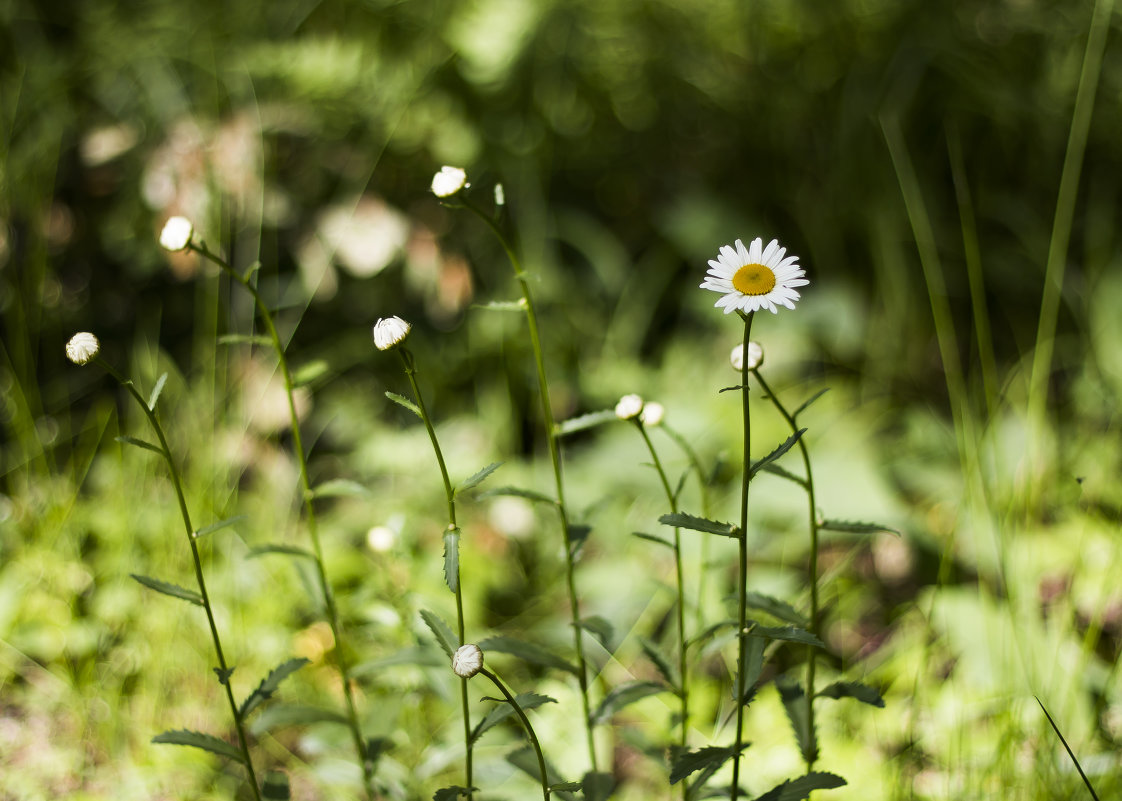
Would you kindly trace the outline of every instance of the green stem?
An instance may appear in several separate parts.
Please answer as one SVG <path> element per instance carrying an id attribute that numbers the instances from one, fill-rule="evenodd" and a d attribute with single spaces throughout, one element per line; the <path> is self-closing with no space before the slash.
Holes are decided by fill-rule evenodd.
<path id="1" fill-rule="evenodd" d="M 558 433 L 553 416 L 535 308 L 527 277 L 516 254 L 505 236 L 493 219 L 465 197 L 460 196 L 460 201 L 489 227 L 499 240 L 513 268 L 522 293 L 538 378 L 540 400 L 555 480 L 558 512 L 564 540 L 566 563 L 566 579 L 578 672 L 587 744 L 592 772 L 598 771 L 589 696 L 587 662 L 584 654 L 582 630 L 579 624 L 579 608 L 575 578 L 575 563 L 563 482 Z"/>
<path id="2" fill-rule="evenodd" d="M 271 313 L 257 289 L 246 276 L 241 275 L 227 262 L 207 249 L 204 243 L 191 243 L 189 247 L 214 263 L 250 292 L 260 313 L 278 360 L 284 382 L 293 439 L 293 446 L 299 469 L 305 511 L 317 575 L 334 643 L 333 655 L 342 681 L 349 729 L 363 775 L 364 788 L 368 799 L 374 799 L 373 776 L 373 763 L 368 759 L 359 721 L 352 683 L 341 637 L 341 631 L 335 599 L 327 577 L 314 507 L 314 496 L 310 482 L 307 461 L 302 442 L 301 431 L 294 398 L 294 384 L 282 344 Z"/>
<path id="3" fill-rule="evenodd" d="M 803 460 L 806 477 L 805 488 L 808 500 L 808 508 L 810 539 L 810 551 L 808 568 L 811 592 L 810 632 L 819 640 L 819 606 L 818 569 L 819 531 L 813 477 L 808 449 L 803 438 L 799 437 L 798 444 Z M 814 715 L 815 677 L 817 650 L 816 646 L 808 645 L 806 689 L 808 725 L 812 743 L 816 742 L 814 738 L 815 726 Z M 787 410 L 763 378 L 757 367 L 751 371 L 761 388 L 788 424 L 794 434 L 798 432 L 797 421 Z M 818 755 L 816 747 L 813 752 L 804 754 L 808 772 L 812 769 Z"/>
<path id="4" fill-rule="evenodd" d="M 425 426 L 439 466 L 445 490 L 449 520 L 447 531 L 456 535 L 454 547 L 458 547 L 458 537 L 459 531 L 456 518 L 455 495 L 446 466 L 442 451 L 416 379 L 415 363 L 411 353 L 403 347 L 394 348 L 400 357 L 412 389 L 421 418 Z M 469 679 L 461 678 L 461 702 L 465 741 L 465 768 L 467 796 L 471 799 L 473 791 L 473 751 L 467 683 Z M 459 645 L 466 644 L 462 593 L 457 559 L 456 575 L 450 578 L 456 602 Z"/>
<path id="5" fill-rule="evenodd" d="M 260 801 L 261 795 L 249 750 L 245 730 L 229 679 L 231 671 L 226 662 L 204 578 L 194 528 L 191 522 L 179 474 L 171 455 L 170 450 L 160 422 L 148 403 L 139 393 L 132 382 L 125 379 L 103 359 L 94 359 L 134 397 L 144 412 L 159 441 L 161 453 L 168 466 L 192 555 L 196 579 L 204 610 L 206 614 L 219 667 L 220 682 L 224 687 L 235 725 L 241 751 L 255 799 Z"/>
<path id="6" fill-rule="evenodd" d="M 480 668 L 479 673 L 485 676 L 493 682 L 516 712 L 530 740 L 538 761 L 544 801 L 549 801 L 550 793 L 547 770 L 544 755 L 538 739 L 525 713 L 510 692 L 494 673 L 485 668 Z"/>
<path id="7" fill-rule="evenodd" d="M 736 730 L 733 763 L 731 801 L 737 801 L 739 790 L 740 759 L 743 748 L 743 717 L 745 688 L 746 642 L 745 630 L 747 623 L 747 526 L 750 473 L 751 464 L 750 453 L 751 429 L 748 386 L 750 332 L 755 312 L 740 313 L 744 321 L 743 346 L 743 360 L 741 374 L 743 434 L 743 471 L 740 518 L 738 572 L 738 612 L 737 645 L 738 651 L 736 689 Z"/>

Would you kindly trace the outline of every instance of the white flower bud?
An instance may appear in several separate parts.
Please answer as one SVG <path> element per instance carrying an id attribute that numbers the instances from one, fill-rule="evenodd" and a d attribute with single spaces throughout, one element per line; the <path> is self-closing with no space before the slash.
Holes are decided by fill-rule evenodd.
<path id="1" fill-rule="evenodd" d="M 665 414 L 665 410 L 662 404 L 655 402 L 648 402 L 643 407 L 640 417 L 641 422 L 646 426 L 658 426 L 662 421 Z"/>
<path id="2" fill-rule="evenodd" d="M 457 649 L 452 659 L 452 668 L 455 674 L 462 678 L 470 678 L 479 673 L 483 666 L 483 653 L 477 645 L 471 644 L 466 644 Z"/>
<path id="3" fill-rule="evenodd" d="M 466 171 L 462 168 L 443 166 L 440 172 L 436 173 L 432 181 L 431 190 L 438 198 L 444 198 L 451 197 L 470 185 L 466 180 Z"/>
<path id="4" fill-rule="evenodd" d="M 505 205 L 505 194 L 503 186 L 501 183 L 496 183 L 494 187 L 494 201 L 496 206 L 500 207 Z"/>
<path id="5" fill-rule="evenodd" d="M 615 413 L 618 418 L 622 420 L 630 420 L 640 415 L 643 409 L 644 405 L 643 399 L 637 394 L 629 394 L 622 397 L 615 407 Z"/>
<path id="6" fill-rule="evenodd" d="M 404 341 L 411 331 L 411 325 L 397 315 L 389 318 L 379 318 L 373 329 L 373 337 L 374 343 L 378 349 L 383 351 L 391 349 Z"/>
<path id="7" fill-rule="evenodd" d="M 193 226 L 190 220 L 181 216 L 172 216 L 165 224 L 159 239 L 160 245 L 165 249 L 172 252 L 182 251 L 188 247 L 193 234 Z"/>
<path id="8" fill-rule="evenodd" d="M 68 359 L 79 366 L 87 363 L 99 353 L 100 347 L 99 341 L 93 333 L 81 332 L 73 336 L 66 345 L 66 354 Z"/>
<path id="9" fill-rule="evenodd" d="M 763 363 L 763 350 L 761 345 L 755 341 L 749 341 L 749 357 L 748 370 L 756 369 Z M 730 354 L 730 363 L 735 370 L 739 371 L 743 371 L 743 344 L 741 343 L 734 347 Z"/>

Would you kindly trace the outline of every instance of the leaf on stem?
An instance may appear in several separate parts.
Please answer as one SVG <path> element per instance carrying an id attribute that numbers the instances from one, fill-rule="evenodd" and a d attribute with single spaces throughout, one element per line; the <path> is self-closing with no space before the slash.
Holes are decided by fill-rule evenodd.
<path id="1" fill-rule="evenodd" d="M 751 703 L 757 691 L 756 685 L 762 673 L 764 660 L 764 653 L 767 641 L 762 638 L 754 638 L 748 637 L 744 647 L 745 661 L 743 684 L 743 695 L 740 702 L 743 707 Z M 734 684 L 732 694 L 735 700 L 736 687 L 741 685 Z"/>
<path id="2" fill-rule="evenodd" d="M 153 743 L 182 745 L 198 748 L 230 759 L 244 765 L 245 761 L 241 752 L 234 746 L 214 736 L 195 731 L 183 730 L 165 731 L 152 739 Z"/>
<path id="3" fill-rule="evenodd" d="M 848 533 L 869 534 L 884 532 L 890 533 L 900 536 L 901 532 L 892 527 L 870 522 L 831 520 L 825 520 L 818 524 L 819 530 L 829 530 Z"/>
<path id="4" fill-rule="evenodd" d="M 326 722 L 349 725 L 349 721 L 346 716 L 336 711 L 308 705 L 286 704 L 277 704 L 267 708 L 258 715 L 250 726 L 251 732 L 256 736 L 279 727 L 293 725 L 303 725 Z"/>
<path id="5" fill-rule="evenodd" d="M 384 395 L 390 400 L 414 413 L 419 418 L 423 419 L 423 416 L 418 406 L 412 401 L 399 394 L 387 390 Z"/>
<path id="6" fill-rule="evenodd" d="M 808 798 L 814 790 L 832 789 L 846 785 L 846 781 L 838 775 L 822 772 L 812 772 L 802 777 L 786 781 L 759 797 L 754 801 L 802 801 Z"/>
<path id="7" fill-rule="evenodd" d="M 462 786 L 455 785 L 437 790 L 432 797 L 434 801 L 454 801 L 460 797 L 470 797 L 473 792 L 478 791 L 479 788 L 474 787 L 469 789 Z"/>
<path id="8" fill-rule="evenodd" d="M 148 588 L 169 596 L 181 599 L 198 606 L 203 606 L 203 600 L 200 593 L 161 580 L 138 574 L 129 574 L 132 578 Z"/>
<path id="9" fill-rule="evenodd" d="M 733 524 L 716 521 L 684 513 L 674 513 L 661 515 L 658 521 L 665 525 L 677 527 L 739 539 L 741 535 L 739 528 Z"/>
<path id="10" fill-rule="evenodd" d="M 508 754 L 505 759 L 512 765 L 525 773 L 537 782 L 541 780 L 540 769 L 536 753 L 529 745 Z M 554 766 L 546 758 L 546 785 L 550 786 L 563 783 L 563 780 Z M 560 790 L 556 792 L 556 796 L 566 801 L 575 801 L 575 797 L 567 791 Z"/>
<path id="11" fill-rule="evenodd" d="M 267 346 L 272 346 L 272 341 L 267 335 L 260 335 L 227 334 L 218 337 L 217 343 L 221 345 L 248 344 Z"/>
<path id="12" fill-rule="evenodd" d="M 633 703 L 653 695 L 668 691 L 668 687 L 660 682 L 646 681 L 634 681 L 624 683 L 616 686 L 606 695 L 601 703 L 591 714 L 591 721 L 593 725 L 607 723 L 615 713 Z"/>
<path id="13" fill-rule="evenodd" d="M 607 801 L 615 788 L 615 782 L 612 774 L 603 772 L 594 772 L 590 771 L 582 777 L 582 788 L 584 796 L 584 801 Z"/>
<path id="14" fill-rule="evenodd" d="M 495 651 L 512 655 L 529 663 L 563 670 L 579 676 L 579 669 L 567 660 L 539 645 L 501 635 L 487 638 L 476 645 L 484 652 Z"/>
<path id="15" fill-rule="evenodd" d="M 156 454 L 164 455 L 163 450 L 159 447 L 143 440 L 127 435 L 115 436 L 115 440 L 124 444 L 128 444 L 155 452 Z"/>
<path id="16" fill-rule="evenodd" d="M 774 617 L 799 627 L 805 628 L 807 624 L 806 619 L 788 603 L 757 592 L 748 592 L 746 596 L 746 607 L 768 613 Z"/>
<path id="17" fill-rule="evenodd" d="M 784 455 L 796 444 L 807 429 L 803 428 L 794 433 L 770 453 L 752 465 L 749 471 L 749 480 L 753 477 L 762 469 L 767 465 L 775 461 Z"/>
<path id="18" fill-rule="evenodd" d="M 795 483 L 805 488 L 808 486 L 807 481 L 801 477 L 783 468 L 776 464 L 770 463 L 761 467 L 761 470 L 779 476 Z"/>
<path id="19" fill-rule="evenodd" d="M 802 687 L 797 684 L 789 684 L 777 683 L 782 702 L 793 730 L 802 755 L 809 763 L 817 758 L 818 752 L 816 733 L 813 728 L 810 716 L 810 702 Z"/>
<path id="20" fill-rule="evenodd" d="M 247 554 L 247 558 L 255 558 L 263 555 L 272 554 L 280 554 L 292 556 L 298 556 L 304 558 L 315 559 L 314 553 L 300 547 L 281 544 L 263 544 L 265 545 L 256 546 L 249 550 Z"/>
<path id="21" fill-rule="evenodd" d="M 460 532 L 459 528 L 445 529 L 443 538 L 444 548 L 444 576 L 446 584 L 453 593 L 457 593 L 459 589 L 459 546 Z"/>
<path id="22" fill-rule="evenodd" d="M 663 538 L 642 532 L 632 532 L 632 536 L 654 543 L 664 546 L 672 550 L 674 547 L 673 543 Z"/>
<path id="23" fill-rule="evenodd" d="M 676 693 L 680 693 L 681 683 L 677 668 L 673 666 L 672 662 L 659 648 L 656 644 L 644 638 L 640 638 L 640 644 L 643 651 L 655 666 L 658 671 Z"/>
<path id="24" fill-rule="evenodd" d="M 592 530 L 591 526 L 583 524 L 576 524 L 570 523 L 567 528 L 571 556 L 575 561 L 579 556 L 580 552 L 584 544 L 587 540 Z"/>
<path id="25" fill-rule="evenodd" d="M 265 775 L 262 787 L 262 797 L 270 801 L 289 801 L 291 794 L 288 778 L 286 774 L 278 770 L 269 770 Z"/>
<path id="26" fill-rule="evenodd" d="M 207 535 L 231 526 L 246 519 L 247 515 L 238 515 L 224 519 L 198 530 L 192 533 L 195 539 L 199 539 Z"/>
<path id="27" fill-rule="evenodd" d="M 318 499 L 322 498 L 351 496 L 365 496 L 370 494 L 366 487 L 354 481 L 346 479 L 331 479 L 311 489 L 311 497 Z"/>
<path id="28" fill-rule="evenodd" d="M 497 706 L 493 707 L 473 729 L 470 736 L 470 743 L 474 744 L 488 730 L 515 714 L 514 708 L 504 699 L 495 698 L 491 699 L 499 702 Z M 518 704 L 524 711 L 538 707 L 548 703 L 557 703 L 556 699 L 544 695 L 528 692 L 519 694 L 514 698 Z"/>
<path id="29" fill-rule="evenodd" d="M 310 660 L 303 658 L 293 658 L 286 661 L 271 671 L 244 701 L 239 709 L 239 716 L 243 718 L 263 703 L 271 698 L 283 680 L 306 664 L 310 664 Z"/>
<path id="30" fill-rule="evenodd" d="M 854 682 L 836 682 L 816 692 L 817 697 L 838 699 L 848 697 L 879 708 L 885 708 L 885 701 L 877 690 L 865 684 Z"/>
<path id="31" fill-rule="evenodd" d="M 486 304 L 472 304 L 472 308 L 497 311 L 514 312 L 525 312 L 527 307 L 524 299 L 520 299 L 516 301 L 492 301 Z"/>
<path id="32" fill-rule="evenodd" d="M 828 387 L 822 389 L 803 402 L 792 414 L 792 419 L 795 419 L 819 398 L 830 390 Z"/>
<path id="33" fill-rule="evenodd" d="M 565 781 L 552 784 L 547 788 L 551 791 L 549 792 L 568 791 L 579 791 L 583 789 L 583 782 L 579 781 Z"/>
<path id="34" fill-rule="evenodd" d="M 614 634 L 614 630 L 610 622 L 602 616 L 592 616 L 579 620 L 576 625 L 591 633 L 607 651 L 613 651 L 612 641 Z"/>
<path id="35" fill-rule="evenodd" d="M 731 746 L 727 747 L 710 746 L 694 751 L 687 751 L 680 753 L 673 759 L 670 774 L 670 784 L 675 784 L 698 770 L 712 768 L 717 769 L 734 756 L 735 748 Z M 743 743 L 741 749 L 748 748 L 749 743 Z"/>
<path id="36" fill-rule="evenodd" d="M 330 366 L 326 360 L 322 359 L 315 359 L 302 366 L 295 371 L 292 377 L 294 387 L 301 387 L 311 384 L 329 372 Z"/>
<path id="37" fill-rule="evenodd" d="M 149 411 L 155 411 L 157 401 L 166 383 L 169 374 L 165 372 L 158 378 L 147 403 Z"/>
<path id="38" fill-rule="evenodd" d="M 482 482 L 503 464 L 502 462 L 494 462 L 483 468 L 462 482 L 454 491 L 454 497 L 477 486 Z"/>
<path id="39" fill-rule="evenodd" d="M 777 627 L 762 626 L 755 621 L 748 620 L 748 629 L 743 636 L 787 641 L 824 648 L 824 643 L 813 634 L 800 627 L 792 625 Z"/>
<path id="40" fill-rule="evenodd" d="M 450 659 L 458 647 L 458 640 L 450 627 L 436 614 L 428 610 L 422 610 L 420 614 L 425 623 L 436 638 L 438 643 L 445 652 Z"/>
<path id="41" fill-rule="evenodd" d="M 589 413 L 572 418 L 556 424 L 555 429 L 556 435 L 560 437 L 589 429 L 618 419 L 613 409 L 608 409 Z"/>
<path id="42" fill-rule="evenodd" d="M 478 496 L 481 498 L 496 496 L 510 496 L 519 497 L 533 501 L 556 506 L 558 501 L 542 493 L 531 490 L 520 488 L 507 486 L 485 491 Z"/>

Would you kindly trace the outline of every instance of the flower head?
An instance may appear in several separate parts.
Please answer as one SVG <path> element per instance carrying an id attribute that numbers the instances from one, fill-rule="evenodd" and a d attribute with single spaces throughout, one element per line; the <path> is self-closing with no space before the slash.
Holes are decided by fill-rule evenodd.
<path id="1" fill-rule="evenodd" d="M 87 363 L 97 355 L 100 349 L 100 342 L 94 334 L 87 332 L 81 332 L 74 335 L 68 342 L 65 347 L 67 358 L 75 364 L 82 365 Z"/>
<path id="2" fill-rule="evenodd" d="M 470 185 L 466 180 L 466 171 L 462 168 L 443 166 L 440 172 L 436 173 L 432 181 L 431 190 L 438 198 L 444 198 L 451 197 Z"/>
<path id="3" fill-rule="evenodd" d="M 503 186 L 501 183 L 496 183 L 494 187 L 494 201 L 496 206 L 499 207 L 505 205 L 505 194 Z"/>
<path id="4" fill-rule="evenodd" d="M 665 410 L 662 404 L 655 402 L 649 402 L 644 405 L 640 414 L 640 420 L 646 426 L 658 426 L 662 421 L 665 414 Z"/>
<path id="5" fill-rule="evenodd" d="M 483 666 L 484 657 L 482 652 L 476 644 L 466 644 L 457 649 L 453 656 L 452 663 L 453 673 L 462 678 L 470 678 L 479 673 Z"/>
<path id="6" fill-rule="evenodd" d="M 373 339 L 377 348 L 383 351 L 388 350 L 398 345 L 406 339 L 410 332 L 412 325 L 396 315 L 389 318 L 380 318 L 373 327 Z"/>
<path id="7" fill-rule="evenodd" d="M 723 307 L 726 314 L 736 310 L 751 312 L 766 308 L 773 313 L 777 313 L 777 303 L 792 309 L 801 295 L 795 288 L 809 283 L 802 268 L 798 264 L 798 256 L 785 257 L 786 249 L 779 247 L 778 240 L 772 240 L 764 249 L 761 238 L 755 238 L 747 249 L 741 240 L 736 240 L 735 247 L 723 246 L 716 260 L 708 260 L 709 268 L 706 278 L 699 287 L 723 293 L 714 306 Z"/>
<path id="8" fill-rule="evenodd" d="M 193 233 L 193 226 L 190 220 L 181 216 L 172 216 L 165 224 L 159 238 L 160 245 L 165 249 L 172 252 L 177 252 L 186 249 L 190 243 Z"/>
<path id="9" fill-rule="evenodd" d="M 643 410 L 644 404 L 643 400 L 638 394 L 629 394 L 622 397 L 618 402 L 614 410 L 617 417 L 622 420 L 630 420 L 639 416 Z"/>
<path id="10" fill-rule="evenodd" d="M 748 369 L 752 370 L 756 369 L 762 364 L 764 356 L 762 346 L 757 341 L 750 341 L 748 348 Z M 742 371 L 744 366 L 743 361 L 743 343 L 734 346 L 730 354 L 730 362 L 733 368 L 738 371 Z"/>

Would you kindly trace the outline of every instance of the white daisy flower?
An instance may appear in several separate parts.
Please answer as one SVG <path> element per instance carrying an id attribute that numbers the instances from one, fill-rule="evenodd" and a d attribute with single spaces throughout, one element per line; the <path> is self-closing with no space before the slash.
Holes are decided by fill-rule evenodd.
<path id="1" fill-rule="evenodd" d="M 660 424 L 664 418 L 665 412 L 663 405 L 657 402 L 649 402 L 644 405 L 640 414 L 640 420 L 646 426 L 656 426 Z"/>
<path id="2" fill-rule="evenodd" d="M 74 335 L 68 342 L 65 349 L 68 359 L 79 366 L 87 363 L 99 353 L 100 347 L 99 341 L 94 334 L 87 332 L 81 332 Z"/>
<path id="3" fill-rule="evenodd" d="M 785 257 L 786 249 L 779 247 L 778 240 L 772 240 L 764 249 L 761 238 L 755 238 L 747 249 L 739 238 L 733 247 L 723 246 L 716 260 L 709 260 L 709 269 L 705 280 L 699 287 L 725 294 L 714 304 L 728 314 L 736 310 L 751 312 L 765 308 L 776 314 L 779 303 L 793 310 L 800 294 L 795 288 L 809 283 L 802 268 L 798 264 L 798 256 Z"/>
<path id="4" fill-rule="evenodd" d="M 383 351 L 391 349 L 404 341 L 411 331 L 411 325 L 397 315 L 389 318 L 380 318 L 373 327 L 373 337 L 374 343 L 378 349 Z"/>
<path id="5" fill-rule="evenodd" d="M 457 649 L 453 657 L 452 663 L 453 673 L 462 678 L 470 678 L 479 673 L 483 666 L 484 657 L 482 652 L 476 644 L 466 644 Z"/>
<path id="6" fill-rule="evenodd" d="M 160 235 L 159 241 L 161 246 L 168 251 L 175 252 L 181 251 L 187 248 L 193 235 L 193 225 L 188 218 L 180 216 L 173 216 L 167 220 Z"/>
<path id="7" fill-rule="evenodd" d="M 448 166 L 443 166 L 440 171 L 434 176 L 430 190 L 439 198 L 445 198 L 453 196 L 463 189 L 469 186 L 466 180 L 466 173 L 465 169 Z"/>
<path id="8" fill-rule="evenodd" d="M 759 367 L 762 363 L 764 356 L 762 346 L 757 341 L 750 341 L 748 351 L 748 369 L 753 370 Z M 733 368 L 739 372 L 743 370 L 743 343 L 734 346 L 730 354 L 730 362 Z"/>
<path id="9" fill-rule="evenodd" d="M 643 400 L 638 394 L 629 394 L 622 397 L 615 407 L 615 413 L 618 418 L 622 420 L 630 420 L 639 416 L 643 410 L 644 404 Z"/>

